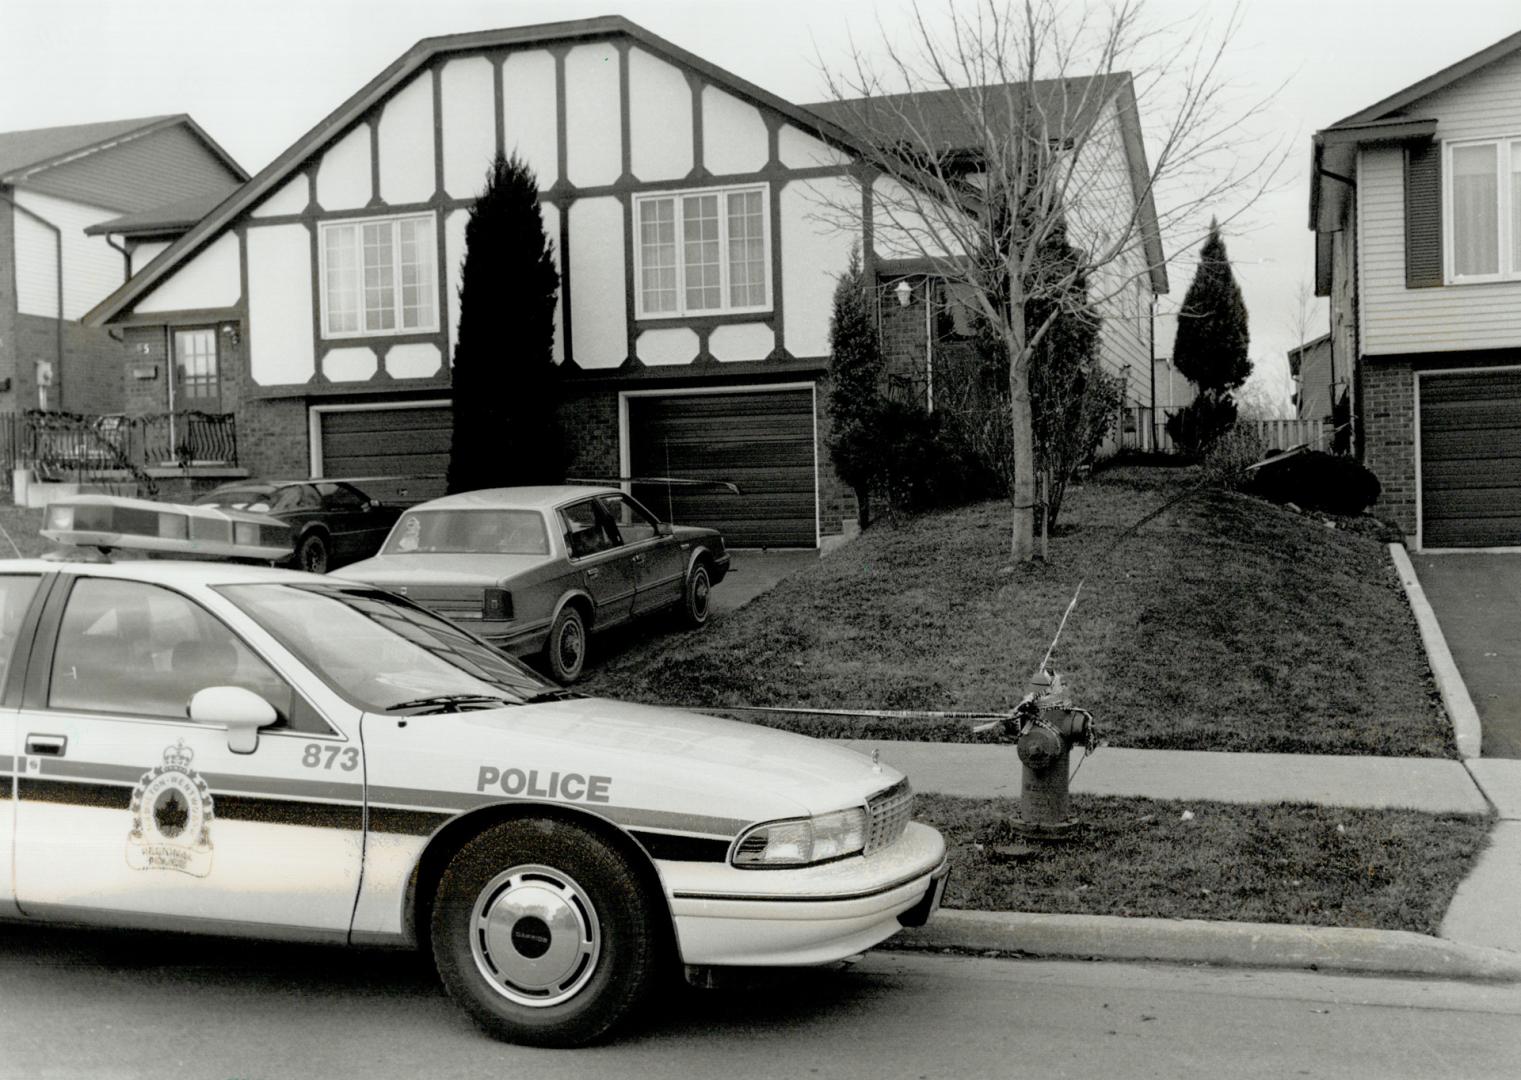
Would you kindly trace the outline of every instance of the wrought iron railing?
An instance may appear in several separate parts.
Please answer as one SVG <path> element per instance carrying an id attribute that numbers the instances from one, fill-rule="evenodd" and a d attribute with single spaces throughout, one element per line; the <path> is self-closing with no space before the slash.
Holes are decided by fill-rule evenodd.
<path id="1" fill-rule="evenodd" d="M 152 494 L 157 487 L 147 470 L 154 468 L 237 464 L 236 424 L 233 414 L 210 414 L 190 411 L 140 416 L 110 415 L 96 416 L 28 409 L 25 413 L 0 414 L 0 453 L 5 454 L 8 466 L 34 468 L 39 480 L 81 482 L 130 477 Z"/>

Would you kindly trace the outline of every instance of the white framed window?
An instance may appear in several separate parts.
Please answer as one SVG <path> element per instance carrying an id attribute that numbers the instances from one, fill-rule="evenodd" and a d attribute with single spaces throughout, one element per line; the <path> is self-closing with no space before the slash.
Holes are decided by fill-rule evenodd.
<path id="1" fill-rule="evenodd" d="M 1444 143 L 1444 239 L 1447 282 L 1456 284 L 1521 279 L 1521 137 Z"/>
<path id="2" fill-rule="evenodd" d="M 765 184 L 740 187 L 659 193 L 637 196 L 634 201 L 637 317 L 652 318 L 769 311 L 772 306 L 770 261 L 769 194 Z"/>
<path id="3" fill-rule="evenodd" d="M 349 220 L 323 223 L 319 227 L 323 338 L 334 338 L 433 332 L 438 328 L 434 216 L 426 214 L 392 218 Z"/>

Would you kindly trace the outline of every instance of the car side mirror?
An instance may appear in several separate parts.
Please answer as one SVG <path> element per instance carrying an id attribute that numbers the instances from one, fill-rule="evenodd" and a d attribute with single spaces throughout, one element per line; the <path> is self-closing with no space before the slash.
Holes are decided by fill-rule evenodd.
<path id="1" fill-rule="evenodd" d="M 205 688 L 195 693 L 189 700 L 188 715 L 193 722 L 226 727 L 228 749 L 234 753 L 249 754 L 258 749 L 259 729 L 274 724 L 279 718 L 274 706 L 257 694 L 243 687 L 224 685 Z"/>
<path id="2" fill-rule="evenodd" d="M 663 536 L 670 536 L 674 534 L 674 527 L 670 522 L 657 522 L 656 529 L 657 534 Z"/>

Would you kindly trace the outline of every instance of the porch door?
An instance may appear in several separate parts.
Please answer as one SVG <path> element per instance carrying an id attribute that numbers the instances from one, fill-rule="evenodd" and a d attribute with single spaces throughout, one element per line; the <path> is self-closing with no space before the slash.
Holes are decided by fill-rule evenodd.
<path id="1" fill-rule="evenodd" d="M 218 334 L 214 327 L 179 330 L 174 333 L 175 361 L 173 377 L 172 408 L 175 412 L 194 411 L 216 414 L 223 412 L 218 359 Z"/>

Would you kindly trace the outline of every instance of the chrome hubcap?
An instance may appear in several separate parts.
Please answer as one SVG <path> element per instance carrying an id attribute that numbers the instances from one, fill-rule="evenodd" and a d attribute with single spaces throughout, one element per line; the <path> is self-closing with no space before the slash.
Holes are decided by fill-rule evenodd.
<path id="1" fill-rule="evenodd" d="M 699 571 L 694 582 L 693 595 L 693 602 L 694 614 L 699 618 L 704 617 L 707 612 L 710 584 L 707 574 Z"/>
<path id="2" fill-rule="evenodd" d="M 600 952 L 600 928 L 596 912 L 584 891 L 572 878 L 550 867 L 525 864 L 500 873 L 482 891 L 471 914 L 472 952 L 479 972 L 498 993 L 519 1004 L 537 1007 L 551 1006 L 567 1001 L 581 991 L 593 975 Z"/>

